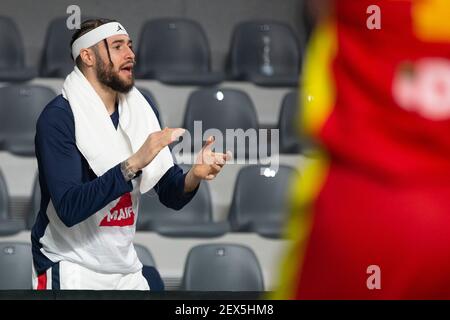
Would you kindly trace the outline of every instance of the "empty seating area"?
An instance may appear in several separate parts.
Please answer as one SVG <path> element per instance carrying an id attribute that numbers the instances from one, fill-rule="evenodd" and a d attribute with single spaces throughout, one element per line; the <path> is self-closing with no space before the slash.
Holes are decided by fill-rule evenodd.
<path id="1" fill-rule="evenodd" d="M 154 79 L 171 85 L 214 85 L 227 80 L 248 81 L 262 86 L 277 87 L 297 87 L 301 61 L 301 47 L 297 36 L 289 25 L 281 21 L 264 20 L 243 22 L 234 27 L 226 64 L 224 70 L 212 71 L 211 62 L 211 49 L 205 29 L 193 19 L 175 18 L 161 18 L 148 20 L 141 28 L 136 55 L 137 60 L 136 77 L 140 79 Z M 61 44 L 70 43 L 72 31 L 66 27 L 66 17 L 58 17 L 51 21 L 48 26 L 41 55 L 39 68 L 25 66 L 25 55 L 22 37 L 14 20 L 8 17 L 0 16 L 0 36 L 3 41 L 0 50 L 0 81 L 20 82 L 32 79 L 38 76 L 49 78 L 63 78 L 73 69 L 68 47 Z"/>
<path id="2" fill-rule="evenodd" d="M 149 21 L 144 25 L 141 32 L 139 41 L 140 45 L 137 52 L 137 60 L 139 61 L 136 74 L 138 78 L 151 79 L 155 79 L 167 84 L 182 85 L 213 85 L 223 81 L 224 75 L 218 72 L 215 73 L 211 72 L 211 62 L 210 47 L 205 32 L 199 23 L 186 19 L 162 18 Z"/>
<path id="3" fill-rule="evenodd" d="M 206 26 L 193 17 L 152 15 L 133 26 L 133 21 L 121 21 L 126 28 L 131 25 L 137 64 L 135 68 L 136 87 L 155 104 L 162 127 L 185 127 L 192 138 L 187 144 L 189 149 L 181 155 L 173 155 L 185 172 L 192 166 L 191 159 L 209 135 L 223 134 L 224 140 L 216 140 L 215 151 L 225 152 L 230 142 L 227 130 L 266 130 L 267 138 L 257 135 L 255 145 L 250 139 L 242 146 L 233 137 L 233 162 L 226 166 L 215 180 L 202 183 L 194 199 L 179 212 L 161 205 L 154 189 L 142 196 L 136 228 L 135 249 L 155 290 L 222 291 L 263 291 L 275 288 L 279 263 L 289 243 L 283 238 L 290 184 L 301 172 L 304 163 L 308 158 L 300 127 L 298 93 L 305 35 L 299 34 L 286 20 L 249 17 L 230 26 L 230 37 L 224 45 L 223 64 L 215 62 L 218 49 L 213 46 L 217 41 Z M 66 17 L 60 15 L 41 23 L 45 31 L 37 65 L 26 64 L 27 47 L 16 21 L 12 17 L 0 16 L 0 132 L 0 267 L 0 289 L 28 289 L 31 285 L 31 269 L 30 232 L 40 206 L 40 192 L 34 146 L 35 122 L 45 105 L 61 92 L 64 79 L 74 68 L 70 55 L 69 44 L 73 31 L 66 28 Z M 196 122 L 201 124 L 202 139 L 195 136 Z M 279 142 L 270 134 L 273 129 L 279 129 Z M 10 274 L 6 271 L 19 265 L 23 266 Z M 158 271 L 163 282 L 158 282 Z"/>
<path id="4" fill-rule="evenodd" d="M 265 291 L 263 272 L 259 261 L 254 252 L 250 247 L 238 244 L 222 243 L 211 243 L 192 246 L 189 250 L 182 267 L 182 278 L 177 290 L 194 291 L 249 291 L 258 292 Z M 0 267 L 2 271 L 0 278 L 0 290 L 22 290 L 31 289 L 32 282 L 31 277 L 31 245 L 25 242 L 9 241 L 0 241 Z M 151 251 L 141 244 L 134 244 L 138 256 L 144 267 L 143 272 L 153 291 L 160 291 L 169 290 L 175 288 L 168 288 L 161 277 Z"/>
<path id="5" fill-rule="evenodd" d="M 249 21 L 241 23 L 235 27 L 229 54 L 229 72 L 231 79 L 250 81 L 259 85 L 272 87 L 277 86 L 285 87 L 298 85 L 298 70 L 300 70 L 301 57 L 299 43 L 295 34 L 291 28 L 285 24 L 273 21 Z"/>
<path id="6" fill-rule="evenodd" d="M 19 289 L 30 289 L 32 284 L 31 276 L 32 266 L 31 246 L 29 243 L 0 241 L 0 268 L 2 272 L 0 276 L 0 290 Z"/>
<path id="7" fill-rule="evenodd" d="M 25 65 L 25 56 L 23 40 L 14 20 L 8 17 L 0 16 L 0 36 L 2 40 L 0 46 L 0 81 L 24 81 L 29 80 L 37 76 L 37 69 Z"/>
<path id="8" fill-rule="evenodd" d="M 185 263 L 182 282 L 182 289 L 192 291 L 264 291 L 264 281 L 259 263 L 253 251 L 247 247 L 240 245 L 218 244 L 208 244 L 194 247 L 190 250 Z"/>
<path id="9" fill-rule="evenodd" d="M 137 224 L 137 231 L 154 231 L 163 236 L 201 238 L 218 237 L 223 235 L 229 231 L 228 223 L 224 221 L 214 221 L 212 206 L 212 201 L 210 187 L 207 183 L 202 183 L 199 188 L 195 197 L 184 207 L 179 211 L 167 208 L 158 200 L 158 196 L 154 193 L 150 192 L 142 196 L 140 204 L 140 212 Z M 183 166 L 185 172 L 189 170 L 189 166 Z"/>
<path id="10" fill-rule="evenodd" d="M 0 150 L 4 150 L 20 156 L 35 156 L 34 143 L 34 139 L 36 122 L 45 105 L 55 97 L 55 93 L 47 87 L 38 85 L 15 84 L 10 86 L 0 87 Z"/>

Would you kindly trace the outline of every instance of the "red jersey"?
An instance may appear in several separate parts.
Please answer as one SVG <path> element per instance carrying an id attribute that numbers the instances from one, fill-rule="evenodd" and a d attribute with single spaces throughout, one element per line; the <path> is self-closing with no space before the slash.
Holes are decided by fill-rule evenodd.
<path id="1" fill-rule="evenodd" d="M 293 192 L 292 218 L 288 226 L 289 236 L 294 239 L 294 245 L 283 267 L 283 276 L 277 298 L 349 298 L 354 299 L 389 298 L 450 298 L 450 3 L 446 0 L 384 0 L 374 2 L 370 0 L 339 0 L 334 2 L 332 17 L 319 25 L 307 51 L 302 84 L 303 126 L 323 147 L 324 153 L 305 171 Z"/>

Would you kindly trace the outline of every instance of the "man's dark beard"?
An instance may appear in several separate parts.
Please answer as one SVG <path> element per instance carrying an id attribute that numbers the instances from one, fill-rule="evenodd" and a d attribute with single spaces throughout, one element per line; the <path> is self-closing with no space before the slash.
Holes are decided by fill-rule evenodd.
<path id="1" fill-rule="evenodd" d="M 134 84 L 134 79 L 133 77 L 131 83 L 127 84 L 119 78 L 117 74 L 113 72 L 113 64 L 110 62 L 108 65 L 104 63 L 100 56 L 97 55 L 96 59 L 97 63 L 96 73 L 97 77 L 102 84 L 109 87 L 115 91 L 122 93 L 127 93 L 133 88 Z"/>

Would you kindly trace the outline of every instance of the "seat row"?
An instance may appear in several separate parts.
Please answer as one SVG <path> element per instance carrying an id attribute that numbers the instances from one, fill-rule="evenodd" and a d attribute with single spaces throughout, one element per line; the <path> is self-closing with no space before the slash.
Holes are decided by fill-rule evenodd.
<path id="1" fill-rule="evenodd" d="M 228 218 L 224 221 L 215 221 L 213 217 L 213 206 L 210 187 L 207 182 L 202 183 L 194 198 L 184 207 L 179 212 L 169 208 L 160 203 L 157 195 L 153 190 L 143 195 L 140 202 L 138 219 L 136 223 L 136 231 L 151 231 L 167 237 L 182 237 L 201 238 L 218 237 L 230 232 L 245 232 L 256 233 L 266 238 L 279 239 L 283 238 L 284 226 L 288 216 L 287 204 L 290 181 L 298 175 L 297 169 L 282 164 L 277 171 L 261 165 L 249 165 L 240 169 L 235 183 L 232 201 L 228 213 Z M 0 172 L 0 236 L 11 235 L 32 227 L 39 211 L 41 198 L 39 183 L 36 177 L 31 202 L 31 207 L 24 221 L 19 221 L 12 218 L 8 211 L 8 204 L 9 198 L 6 184 Z M 191 167 L 185 165 L 180 165 L 185 172 Z"/>
<path id="2" fill-rule="evenodd" d="M 222 135 L 222 146 L 218 141 L 214 146 L 223 152 L 232 141 L 234 157 L 242 156 L 247 158 L 253 155 L 258 155 L 258 147 L 262 144 L 269 143 L 268 139 L 262 139 L 258 133 L 259 126 L 255 107 L 252 100 L 247 93 L 239 89 L 221 88 L 202 88 L 192 92 L 188 99 L 182 126 L 191 134 L 190 152 L 196 152 L 193 147 L 202 146 L 203 135 L 206 131 L 211 130 Z M 34 141 L 36 122 L 45 105 L 55 97 L 55 93 L 49 88 L 38 85 L 13 85 L 0 88 L 0 150 L 6 151 L 19 156 L 35 156 Z M 279 139 L 278 152 L 283 153 L 300 153 L 307 145 L 306 139 L 302 138 L 299 129 L 297 91 L 291 91 L 284 97 L 278 121 Z M 230 131 L 236 132 L 240 129 L 245 133 L 249 131 L 255 133 L 255 141 L 245 141 L 245 135 L 237 136 L 226 133 Z M 154 102 L 152 93 L 147 90 L 139 89 Z M 196 133 L 196 125 L 201 124 L 201 130 L 200 135 Z M 267 153 L 269 155 L 277 151 L 269 149 Z M 244 143 L 239 143 L 238 138 Z"/>
<path id="3" fill-rule="evenodd" d="M 155 79 L 167 84 L 178 85 L 213 85 L 225 80 L 249 81 L 262 86 L 297 86 L 301 61 L 301 47 L 297 36 L 291 27 L 285 23 L 276 21 L 248 21 L 240 23 L 234 28 L 226 65 L 225 72 L 212 72 L 211 67 L 211 50 L 205 30 L 198 22 L 184 18 L 160 18 L 148 21 L 141 28 L 136 55 L 137 62 L 136 77 L 142 79 Z M 71 58 L 68 49 L 73 31 L 67 28 L 65 16 L 54 20 L 49 24 L 39 67 L 39 76 L 51 78 L 63 78 L 73 70 L 74 63 Z M 25 66 L 25 57 L 22 40 L 15 22 L 7 17 L 0 17 L 0 81 L 24 81 L 36 77 L 38 73 L 36 69 Z"/>
<path id="4" fill-rule="evenodd" d="M 180 290 L 195 291 L 250 291 L 261 292 L 265 290 L 263 277 L 260 264 L 253 250 L 246 246 L 234 244 L 219 244 L 198 245 L 191 248 L 185 261 L 181 287 Z M 0 242 L 0 286 L 0 290 L 8 290 L 19 289 L 26 290 L 32 288 L 31 274 L 32 270 L 32 263 L 31 244 L 19 242 Z M 154 292 L 164 290 L 164 285 L 158 271 L 149 273 L 147 270 L 157 270 L 157 266 L 150 251 L 145 246 L 134 244 L 139 260 L 144 264 L 143 273 Z"/>

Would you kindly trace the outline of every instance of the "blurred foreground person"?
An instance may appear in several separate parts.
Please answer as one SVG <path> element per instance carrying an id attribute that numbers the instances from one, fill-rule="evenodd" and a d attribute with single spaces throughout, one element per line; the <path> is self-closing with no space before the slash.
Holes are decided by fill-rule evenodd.
<path id="1" fill-rule="evenodd" d="M 304 108 L 301 116 L 302 126 L 320 145 L 320 154 L 305 171 L 293 190 L 292 215 L 286 235 L 295 242 L 283 264 L 281 282 L 275 298 L 290 299 L 450 299 L 450 3 L 446 0 L 377 1 L 377 7 L 370 1 L 339 0 L 325 3 L 327 15 L 320 20 L 313 34 L 306 54 L 300 100 Z"/>

